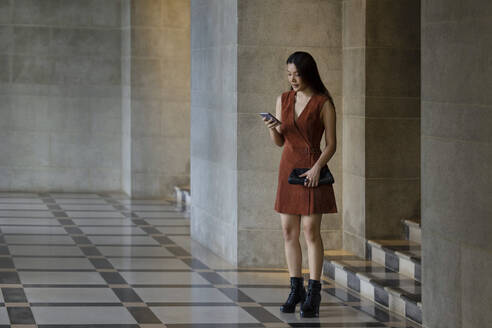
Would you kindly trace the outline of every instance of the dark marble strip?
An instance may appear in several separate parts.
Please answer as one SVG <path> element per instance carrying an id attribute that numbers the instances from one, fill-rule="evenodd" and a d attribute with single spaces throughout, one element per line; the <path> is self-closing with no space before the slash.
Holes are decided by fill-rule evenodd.
<path id="1" fill-rule="evenodd" d="M 395 290 L 401 293 L 401 298 L 407 302 L 409 302 L 415 304 L 418 302 L 421 302 L 421 294 L 416 294 L 410 293 L 407 291 L 403 290 L 399 288 L 395 288 Z"/>
<path id="2" fill-rule="evenodd" d="M 261 307 L 242 307 L 242 309 L 249 313 L 252 316 L 257 320 L 263 323 L 273 323 L 284 322 L 266 310 L 265 308 Z"/>
<path id="3" fill-rule="evenodd" d="M 142 256 L 138 255 L 132 256 L 116 256 L 110 255 L 112 256 L 106 256 L 106 258 L 111 259 L 115 258 L 119 258 L 136 259 L 134 258 L 141 259 L 174 259 L 177 257 L 173 256 Z M 158 248 L 162 247 L 159 245 L 154 245 L 154 247 Z"/>
<path id="4" fill-rule="evenodd" d="M 186 224 L 175 224 L 171 225 L 161 224 L 152 224 L 153 227 L 190 227 L 190 224 L 188 223 L 184 223 Z"/>
<path id="5" fill-rule="evenodd" d="M 65 324 L 61 325 L 39 325 L 38 323 L 37 327 L 40 328 L 137 328 L 141 327 L 137 324 L 100 324 L 78 325 Z"/>
<path id="6" fill-rule="evenodd" d="M 360 278 L 356 276 L 357 275 L 353 272 L 347 271 L 347 282 L 348 288 L 352 289 L 358 292 L 360 292 Z"/>
<path id="7" fill-rule="evenodd" d="M 0 272 L 0 284 L 20 284 L 20 280 L 19 276 L 17 272 L 1 271 Z"/>
<path id="8" fill-rule="evenodd" d="M 92 244 L 93 246 L 102 247 L 116 246 L 121 247 L 126 246 L 126 247 L 130 246 L 139 247 L 156 247 L 160 245 L 156 244 L 151 244 L 153 245 L 145 244 L 137 244 L 127 243 L 123 244 L 123 243 L 121 244 Z M 144 237 L 144 235 L 140 235 L 143 237 Z"/>
<path id="9" fill-rule="evenodd" d="M 32 312 L 30 308 L 31 307 L 7 307 L 7 310 L 11 324 L 35 324 L 35 320 Z"/>
<path id="10" fill-rule="evenodd" d="M 77 284 L 22 284 L 23 288 L 109 288 L 109 284 L 90 284 L 92 285 L 84 284 L 81 285 Z"/>
<path id="11" fill-rule="evenodd" d="M 123 277 L 117 272 L 99 272 L 99 273 L 105 281 L 109 284 L 127 284 L 127 283 Z"/>
<path id="12" fill-rule="evenodd" d="M 188 307 L 197 306 L 231 306 L 235 307 L 239 306 L 234 303 L 216 302 L 146 302 L 145 304 L 149 307 L 165 307 L 190 306 Z"/>
<path id="13" fill-rule="evenodd" d="M 161 244 L 175 244 L 171 239 L 165 236 L 152 236 L 152 238 Z"/>
<path id="14" fill-rule="evenodd" d="M 74 221 L 71 220 L 73 219 L 58 219 L 59 223 L 63 225 L 75 225 Z"/>
<path id="15" fill-rule="evenodd" d="M 290 285 L 275 285 L 257 284 L 237 284 L 236 287 L 241 288 L 259 288 L 278 289 L 286 289 L 290 288 Z"/>
<path id="16" fill-rule="evenodd" d="M 419 323 L 420 324 L 422 324 L 422 310 L 415 303 L 406 301 L 405 304 L 405 316 Z"/>
<path id="17" fill-rule="evenodd" d="M 191 288 L 216 288 L 212 286 L 214 285 L 208 284 L 128 284 L 133 288 Z"/>
<path id="18" fill-rule="evenodd" d="M 182 261 L 186 263 L 188 265 L 193 269 L 208 269 L 210 268 L 198 259 L 194 258 L 190 258 L 192 259 L 182 259 Z"/>
<path id="19" fill-rule="evenodd" d="M 1 224 L 2 227 L 13 227 L 11 226 L 18 227 L 59 227 L 63 225 L 61 224 Z M 53 221 L 57 219 L 54 218 L 46 218 Z M 35 218 L 30 218 L 33 219 L 37 219 Z M 39 219 L 43 219 L 45 218 L 41 218 Z M 58 220 L 59 222 L 59 219 Z"/>
<path id="20" fill-rule="evenodd" d="M 89 258 L 89 260 L 96 269 L 114 269 L 112 265 L 107 259 L 99 258 Z"/>
<path id="21" fill-rule="evenodd" d="M 140 227 L 140 229 L 141 229 L 147 233 L 148 234 L 162 234 L 162 232 L 157 229 L 153 227 Z"/>
<path id="22" fill-rule="evenodd" d="M 191 324 L 166 324 L 166 328 L 248 328 L 265 327 L 263 324 L 259 323 L 242 323 L 232 324 L 228 323 L 224 324 L 217 323 L 209 324 L 198 323 L 195 323 Z"/>
<path id="23" fill-rule="evenodd" d="M 30 303 L 28 304 L 32 307 L 86 307 L 110 307 L 119 306 L 123 307 L 124 305 L 122 303 L 116 302 L 104 302 L 100 303 L 94 302 L 40 302 L 38 303 Z"/>
<path id="24" fill-rule="evenodd" d="M 8 243 L 9 246 L 61 246 L 59 247 L 66 246 L 76 246 L 76 244 L 74 243 L 62 243 L 56 244 L 58 243 L 53 244 L 45 243 Z M 2 237 L 1 235 L 0 237 Z"/>
<path id="25" fill-rule="evenodd" d="M 356 328 L 363 327 L 387 327 L 385 324 L 376 322 L 331 322 L 327 323 L 315 322 L 307 322 L 303 323 L 302 322 L 298 323 L 290 323 L 288 324 L 292 327 L 337 327 L 335 328 L 343 327 L 358 327 Z"/>
<path id="26" fill-rule="evenodd" d="M 56 256 L 44 255 L 10 255 L 11 258 L 33 258 L 31 257 L 40 258 L 48 258 L 57 259 L 66 258 L 86 258 L 86 256 L 80 255 L 60 255 Z M 73 245 L 71 246 L 76 246 L 74 245 Z"/>
<path id="27" fill-rule="evenodd" d="M 137 234 L 100 234 L 96 234 L 91 233 L 87 234 L 84 234 L 84 236 L 99 237 L 109 237 L 113 236 L 124 237 L 139 237 L 148 236 L 148 235 L 143 233 Z"/>
<path id="28" fill-rule="evenodd" d="M 4 236 L 31 236 L 35 237 L 40 236 L 67 236 L 70 234 L 66 233 L 35 233 L 37 234 L 29 233 L 3 233 Z M 45 226 L 48 227 L 50 226 Z M 10 243 L 9 244 L 10 246 Z"/>
<path id="29" fill-rule="evenodd" d="M 237 268 L 239 269 L 217 269 L 214 271 L 219 272 L 248 272 L 267 273 L 281 273 L 288 272 L 288 270 L 286 269 L 275 270 L 267 269 L 243 269 Z"/>
<path id="30" fill-rule="evenodd" d="M 421 264 L 419 263 L 415 263 L 414 277 L 417 281 L 421 282 L 422 281 L 421 272 Z"/>
<path id="31" fill-rule="evenodd" d="M 218 289 L 233 301 L 238 302 L 255 302 L 253 299 L 248 296 L 243 292 L 237 288 L 220 288 Z M 193 285 L 193 288 L 195 288 L 195 285 Z"/>
<path id="32" fill-rule="evenodd" d="M 15 268 L 14 264 L 12 260 L 12 258 L 8 257 L 0 257 L 0 268 L 3 269 L 13 269 Z"/>
<path id="33" fill-rule="evenodd" d="M 143 301 L 136 293 L 133 289 L 129 288 L 112 288 L 113 292 L 117 295 L 121 302 L 135 302 L 142 303 Z"/>
<path id="34" fill-rule="evenodd" d="M 189 269 L 116 269 L 120 272 L 194 272 L 193 270 Z"/>
<path id="35" fill-rule="evenodd" d="M 20 212 L 18 211 L 35 212 L 50 212 L 49 210 L 41 209 L 0 209 L 0 213 L 4 212 L 5 211 Z M 12 205 L 18 205 L 15 203 L 9 203 Z M 42 204 L 37 204 L 40 205 L 44 205 Z"/>
<path id="36" fill-rule="evenodd" d="M 396 254 L 387 252 L 385 252 L 385 266 L 392 270 L 396 272 L 399 272 L 399 258 Z"/>
<path id="37" fill-rule="evenodd" d="M 376 302 L 383 305 L 387 307 L 389 306 L 389 295 L 387 291 L 382 288 L 378 286 L 374 286 L 374 298 Z"/>
<path id="38" fill-rule="evenodd" d="M 82 236 L 71 236 L 75 243 L 81 245 L 88 245 L 92 244 L 90 240 L 86 237 Z"/>
<path id="39" fill-rule="evenodd" d="M 138 225 L 132 224 L 112 224 L 114 225 L 109 224 L 99 225 L 100 224 L 95 225 L 87 224 L 79 224 L 76 226 L 81 227 L 97 227 L 95 228 L 104 227 L 119 227 L 117 228 L 124 227 L 138 227 Z M 115 218 L 118 219 L 122 219 L 120 218 Z"/>
<path id="40" fill-rule="evenodd" d="M 177 256 L 191 256 L 191 254 L 187 251 L 181 247 L 177 246 L 172 246 L 174 247 L 166 247 L 166 249 L 174 255 Z"/>
<path id="41" fill-rule="evenodd" d="M 102 256 L 102 253 L 95 247 L 80 247 L 80 250 L 85 254 L 83 255 L 90 256 Z"/>
<path id="42" fill-rule="evenodd" d="M 23 288 L 2 288 L 2 292 L 4 300 L 7 303 L 26 303 L 28 302 Z"/>
<path id="43" fill-rule="evenodd" d="M 61 211 L 56 211 L 58 212 L 53 211 L 52 214 L 53 212 L 54 216 L 58 218 L 59 217 L 69 217 L 66 213 Z"/>
<path id="44" fill-rule="evenodd" d="M 213 284 L 231 284 L 230 282 L 215 272 L 198 272 L 201 276 Z"/>
<path id="45" fill-rule="evenodd" d="M 85 233 L 80 229 L 76 227 L 64 227 L 65 231 L 69 234 L 79 234 L 81 235 Z"/>
<path id="46" fill-rule="evenodd" d="M 97 272 L 97 270 L 95 269 L 39 269 L 21 268 L 17 268 L 16 271 L 21 272 Z"/>
<path id="47" fill-rule="evenodd" d="M 149 308 L 145 307 L 127 307 L 127 309 L 134 318 L 139 324 L 158 324 L 162 323 L 153 312 Z"/>

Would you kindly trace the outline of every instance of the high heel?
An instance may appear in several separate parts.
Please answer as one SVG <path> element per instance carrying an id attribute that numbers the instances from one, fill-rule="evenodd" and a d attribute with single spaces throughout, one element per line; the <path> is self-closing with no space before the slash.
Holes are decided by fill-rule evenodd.
<path id="1" fill-rule="evenodd" d="M 307 296 L 305 300 L 301 305 L 300 316 L 303 317 L 319 317 L 319 309 L 321 301 L 321 297 L 320 293 L 321 289 L 321 283 L 319 280 L 315 280 L 309 279 L 308 286 Z"/>
<path id="2" fill-rule="evenodd" d="M 288 297 L 287 301 L 280 307 L 280 311 L 286 313 L 291 313 L 295 312 L 295 308 L 298 303 L 303 303 L 306 297 L 306 291 L 304 285 L 304 277 L 290 277 L 291 290 Z"/>

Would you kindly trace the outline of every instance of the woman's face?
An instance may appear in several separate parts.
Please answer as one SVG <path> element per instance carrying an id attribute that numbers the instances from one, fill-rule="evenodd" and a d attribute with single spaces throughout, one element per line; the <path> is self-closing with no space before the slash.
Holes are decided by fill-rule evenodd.
<path id="1" fill-rule="evenodd" d="M 294 91 L 304 90 L 307 86 L 298 72 L 296 66 L 292 63 L 288 63 L 287 66 L 287 73 L 289 82 L 293 88 Z"/>

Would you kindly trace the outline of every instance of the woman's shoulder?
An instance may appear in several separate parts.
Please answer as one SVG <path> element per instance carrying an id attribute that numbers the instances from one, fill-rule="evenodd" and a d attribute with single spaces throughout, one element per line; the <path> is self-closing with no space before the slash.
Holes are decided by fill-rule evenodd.
<path id="1" fill-rule="evenodd" d="M 282 100 L 286 98 L 292 91 L 293 90 L 287 90 L 289 91 L 282 92 L 280 96 L 280 97 Z"/>
<path id="2" fill-rule="evenodd" d="M 289 96 L 289 94 L 293 91 L 291 90 L 283 92 L 278 96 L 277 95 L 277 100 L 280 100 L 282 105 L 284 105 L 286 102 Z"/>

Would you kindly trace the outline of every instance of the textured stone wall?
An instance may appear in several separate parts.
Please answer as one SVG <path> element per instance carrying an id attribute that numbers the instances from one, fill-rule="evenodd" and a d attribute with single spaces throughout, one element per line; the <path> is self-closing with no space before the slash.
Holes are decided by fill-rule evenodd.
<path id="1" fill-rule="evenodd" d="M 55 190 L 59 191 L 118 190 L 121 186 L 121 128 L 120 13 L 120 0 L 98 1 L 22 0 L 16 1 L 0 0 L 0 103 L 0 190 L 9 191 L 23 190 L 32 191 Z"/>
<path id="2" fill-rule="evenodd" d="M 190 168 L 190 2 L 186 0 L 134 0 L 124 4 L 129 7 L 124 14 L 130 21 L 123 28 L 124 41 L 122 45 L 125 50 L 123 61 L 124 80 L 123 87 L 129 86 L 129 93 L 124 93 L 123 111 L 124 119 L 124 147 L 123 154 L 130 158 L 129 167 L 124 167 L 123 181 L 126 192 L 136 198 L 145 197 L 172 197 L 175 185 L 189 185 Z"/>
<path id="3" fill-rule="evenodd" d="M 489 326 L 492 321 L 492 281 L 492 162 L 492 94 L 489 89 L 492 84 L 492 37 L 492 3 L 487 0 L 462 1 L 454 0 L 422 0 L 422 230 L 422 284 L 423 322 L 425 327 L 476 328 Z"/>
<path id="4" fill-rule="evenodd" d="M 399 237 L 402 231 L 401 219 L 420 217 L 420 0 L 343 0 L 343 7 L 343 134 L 344 138 L 343 151 L 344 206 L 343 219 L 343 248 L 365 257 L 365 239 Z"/>

